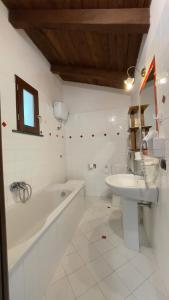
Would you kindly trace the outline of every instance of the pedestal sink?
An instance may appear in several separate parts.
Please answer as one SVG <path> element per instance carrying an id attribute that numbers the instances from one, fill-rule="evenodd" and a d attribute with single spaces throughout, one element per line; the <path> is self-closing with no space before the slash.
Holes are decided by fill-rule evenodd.
<path id="1" fill-rule="evenodd" d="M 123 221 L 124 237 L 126 245 L 129 248 L 136 251 L 139 251 L 139 231 L 138 210 L 138 202 L 143 201 L 147 203 L 152 203 L 157 201 L 158 193 L 156 186 L 152 183 L 148 183 L 147 187 L 144 180 L 142 177 L 129 174 L 118 174 L 116 175 L 112 175 L 106 178 L 106 184 L 112 188 L 113 192 L 121 197 L 122 206 L 123 212 Z"/>

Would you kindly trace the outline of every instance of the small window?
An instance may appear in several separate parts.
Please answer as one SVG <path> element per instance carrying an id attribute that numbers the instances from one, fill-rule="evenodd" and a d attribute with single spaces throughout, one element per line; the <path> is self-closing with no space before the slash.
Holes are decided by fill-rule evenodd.
<path id="1" fill-rule="evenodd" d="M 17 76 L 16 77 L 16 98 L 17 118 L 17 130 L 25 133 L 40 134 L 39 121 L 39 106 L 38 91 L 31 86 L 23 80 Z"/>

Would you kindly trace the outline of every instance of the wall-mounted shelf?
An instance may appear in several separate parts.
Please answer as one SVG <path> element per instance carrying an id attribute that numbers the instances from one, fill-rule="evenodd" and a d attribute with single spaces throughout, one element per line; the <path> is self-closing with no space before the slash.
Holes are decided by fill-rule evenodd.
<path id="1" fill-rule="evenodd" d="M 129 151 L 134 152 L 140 152 L 140 149 L 138 148 L 134 149 L 130 149 L 129 147 Z"/>
<path id="2" fill-rule="evenodd" d="M 129 115 L 138 113 L 139 112 L 139 108 L 141 108 L 141 112 L 143 112 L 147 109 L 149 105 L 147 104 L 148 105 L 143 105 L 139 106 L 139 105 L 134 106 L 130 106 L 128 112 Z"/>
<path id="3" fill-rule="evenodd" d="M 141 129 L 147 131 L 148 131 L 153 127 L 151 126 L 142 126 Z"/>
<path id="4" fill-rule="evenodd" d="M 146 131 L 151 129 L 153 127 L 151 126 L 142 126 L 141 125 L 141 129 Z M 130 127 L 128 130 L 129 132 L 136 131 L 140 128 L 140 127 Z"/>
<path id="5" fill-rule="evenodd" d="M 145 123 L 144 113 L 146 109 L 147 109 L 149 105 L 147 104 L 143 105 L 140 105 L 130 106 L 128 111 L 129 117 L 129 130 L 128 128 L 129 135 L 130 151 L 139 151 L 137 143 L 138 138 L 139 134 L 138 129 L 141 127 L 142 131 L 144 131 L 146 135 L 147 134 L 152 126 L 146 126 Z M 141 124 L 141 126 L 139 126 L 140 122 Z M 141 117 L 141 121 L 140 119 Z"/>
<path id="6" fill-rule="evenodd" d="M 130 127 L 128 130 L 128 132 L 131 132 L 136 131 L 140 128 L 138 127 Z"/>

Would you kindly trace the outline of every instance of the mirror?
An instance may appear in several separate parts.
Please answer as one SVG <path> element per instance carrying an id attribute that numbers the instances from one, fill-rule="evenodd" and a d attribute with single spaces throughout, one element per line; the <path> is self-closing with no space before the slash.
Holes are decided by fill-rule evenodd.
<path id="1" fill-rule="evenodd" d="M 143 82 L 141 87 L 140 96 L 140 113 L 141 135 L 142 139 L 147 135 L 150 130 L 157 130 L 158 132 L 158 124 L 157 117 L 158 113 L 157 104 L 156 83 L 156 71 L 155 58 L 154 58 L 151 64 Z"/>

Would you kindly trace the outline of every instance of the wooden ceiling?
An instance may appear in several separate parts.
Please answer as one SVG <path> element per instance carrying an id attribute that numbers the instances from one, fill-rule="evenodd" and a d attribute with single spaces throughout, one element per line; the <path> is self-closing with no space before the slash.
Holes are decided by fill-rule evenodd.
<path id="1" fill-rule="evenodd" d="M 150 23 L 149 10 L 151 0 L 32 0 L 3 0 L 4 4 L 9 8 L 9 20 L 16 29 L 24 29 L 29 36 L 41 51 L 51 64 L 51 71 L 60 75 L 63 80 L 107 86 L 118 88 L 123 88 L 123 81 L 126 76 L 126 71 L 129 66 L 136 65 L 138 55 L 143 34 L 148 32 Z"/>

